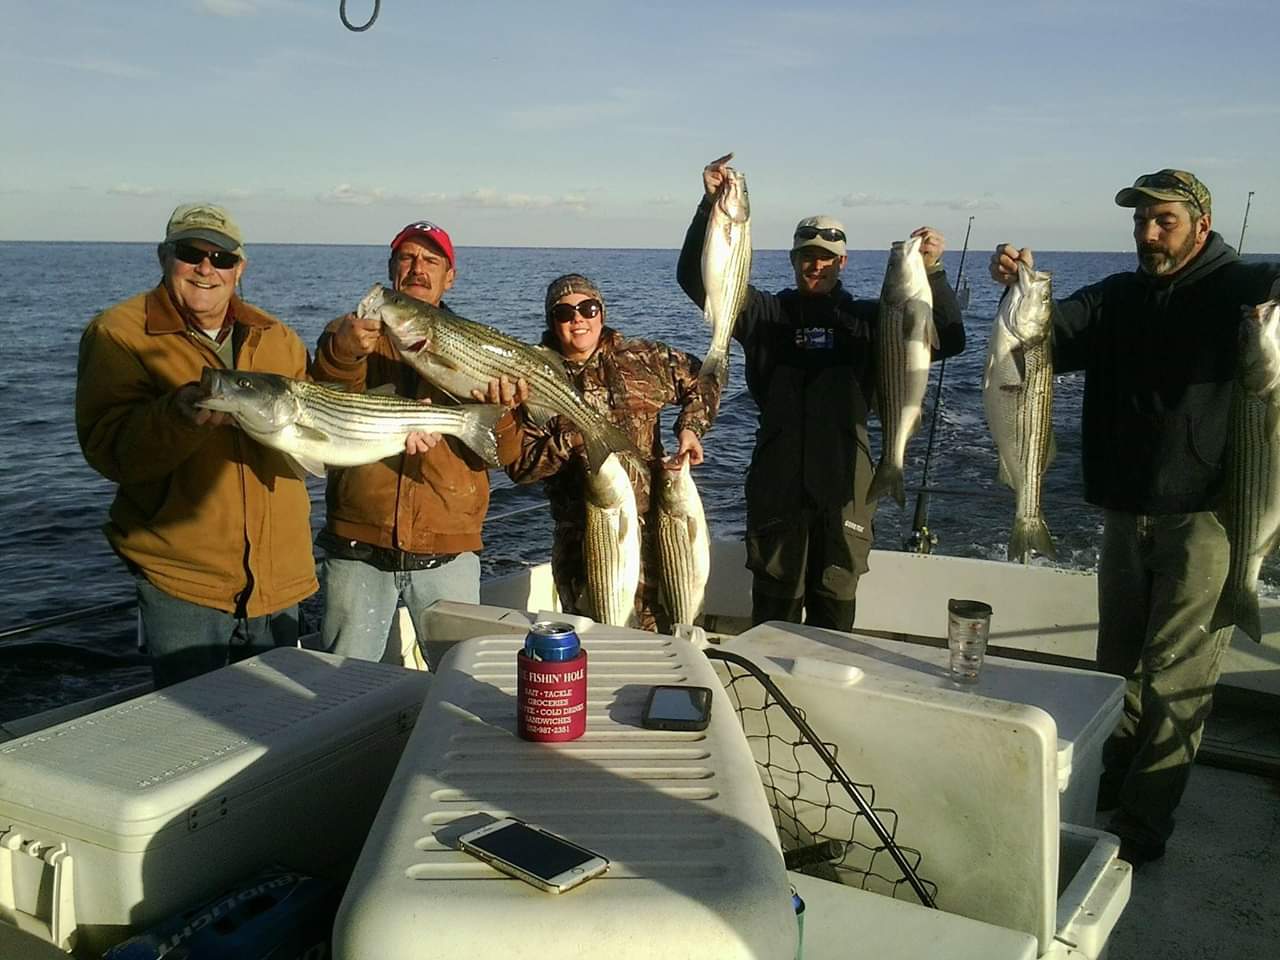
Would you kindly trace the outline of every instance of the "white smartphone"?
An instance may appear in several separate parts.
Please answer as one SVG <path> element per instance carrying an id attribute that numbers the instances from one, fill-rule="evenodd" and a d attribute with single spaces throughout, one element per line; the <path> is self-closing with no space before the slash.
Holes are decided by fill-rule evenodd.
<path id="1" fill-rule="evenodd" d="M 502 872 L 527 882 L 547 892 L 560 893 L 603 873 L 609 868 L 609 860 L 550 832 L 529 825 L 513 818 L 503 818 L 462 835 L 458 840 L 461 848 Z"/>

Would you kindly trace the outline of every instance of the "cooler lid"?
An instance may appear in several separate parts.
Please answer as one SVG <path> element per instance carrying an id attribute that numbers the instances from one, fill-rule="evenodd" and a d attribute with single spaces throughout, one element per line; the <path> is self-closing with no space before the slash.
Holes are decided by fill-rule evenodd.
<path id="1" fill-rule="evenodd" d="M 431 675 L 391 665 L 354 660 L 296 648 L 278 648 L 253 658 L 0 745 L 0 810 L 38 825 L 54 822 L 78 825 L 116 837 L 148 836 L 176 821 L 186 826 L 187 812 L 204 800 L 232 799 L 395 723 L 412 724 L 424 698 Z"/>

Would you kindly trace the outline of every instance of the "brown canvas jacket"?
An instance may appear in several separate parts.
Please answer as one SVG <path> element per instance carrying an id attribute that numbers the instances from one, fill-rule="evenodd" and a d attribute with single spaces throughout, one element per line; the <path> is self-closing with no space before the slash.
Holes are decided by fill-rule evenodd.
<path id="1" fill-rule="evenodd" d="M 447 555 L 482 549 L 481 531 L 489 500 L 488 466 L 455 437 L 446 437 L 428 452 L 411 456 L 400 454 L 372 464 L 328 471 L 326 529 L 341 538 L 417 554 Z M 454 402 L 401 359 L 399 351 L 384 332 L 370 355 L 362 360 L 341 355 L 333 337 L 343 318 L 339 318 L 329 324 L 321 335 L 311 369 L 313 380 L 336 383 L 356 392 L 391 384 L 398 395 L 447 403 Z M 500 463 L 511 463 L 519 451 L 520 431 L 509 412 L 498 421 L 497 436 Z"/>
<path id="2" fill-rule="evenodd" d="M 193 425 L 175 408 L 177 389 L 200 378 L 204 367 L 223 367 L 211 344 L 186 326 L 163 285 L 103 311 L 89 323 L 80 342 L 75 410 L 78 439 L 89 465 L 119 486 L 105 531 L 115 551 L 156 587 L 177 598 L 233 613 L 243 598 L 247 616 L 258 616 L 284 609 L 318 589 L 310 538 L 308 490 L 279 453 L 255 442 L 233 425 L 212 428 Z M 233 336 L 239 346 L 237 368 L 300 378 L 306 376 L 306 350 L 295 333 L 274 318 L 237 298 L 232 298 Z"/>

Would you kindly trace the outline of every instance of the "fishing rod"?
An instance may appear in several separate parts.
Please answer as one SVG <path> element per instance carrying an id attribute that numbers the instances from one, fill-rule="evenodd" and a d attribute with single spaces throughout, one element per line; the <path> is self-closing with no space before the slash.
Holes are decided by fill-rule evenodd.
<path id="1" fill-rule="evenodd" d="M 1243 253 L 1243 242 L 1247 225 L 1248 216 L 1254 191 L 1248 191 L 1246 205 L 1240 233 L 1240 237 L 1237 246 L 1237 254 Z"/>
<path id="2" fill-rule="evenodd" d="M 943 357 L 939 365 L 939 372 L 924 464 L 920 492 L 917 497 L 911 533 L 904 542 L 904 550 L 929 555 L 937 543 L 937 536 L 929 530 L 927 523 L 929 502 L 928 476 L 939 413 L 943 399 L 942 390 L 947 358 Z M 956 292 L 960 290 L 973 220 L 972 214 L 968 219 L 960 261 L 955 282 Z"/>

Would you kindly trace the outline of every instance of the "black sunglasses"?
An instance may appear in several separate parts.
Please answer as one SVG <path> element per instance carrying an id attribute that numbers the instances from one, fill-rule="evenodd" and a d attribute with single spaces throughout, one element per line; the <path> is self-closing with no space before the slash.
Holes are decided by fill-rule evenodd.
<path id="1" fill-rule="evenodd" d="M 233 269 L 242 259 L 236 254 L 220 250 L 207 251 L 192 244 L 181 242 L 176 242 L 172 244 L 172 252 L 176 258 L 188 264 L 197 265 L 207 258 L 213 267 L 222 270 Z"/>
<path id="2" fill-rule="evenodd" d="M 794 236 L 795 240 L 810 240 L 819 237 L 828 242 L 846 242 L 846 236 L 843 231 L 835 228 L 820 228 L 812 226 L 806 226 L 796 230 Z"/>
<path id="3" fill-rule="evenodd" d="M 567 323 L 572 321 L 576 314 L 586 319 L 593 319 L 600 315 L 603 310 L 603 306 L 600 300 L 592 298 L 581 301 L 577 304 L 557 303 L 550 309 L 550 318 L 557 323 Z"/>

